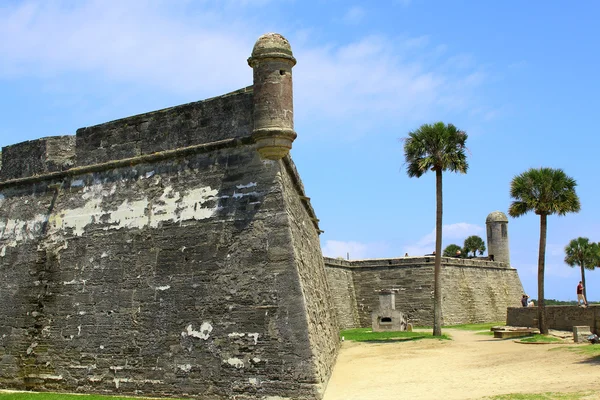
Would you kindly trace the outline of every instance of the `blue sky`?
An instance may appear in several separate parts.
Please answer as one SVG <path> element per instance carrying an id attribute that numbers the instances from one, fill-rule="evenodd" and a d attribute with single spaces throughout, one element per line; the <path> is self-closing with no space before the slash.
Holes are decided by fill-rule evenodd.
<path id="1" fill-rule="evenodd" d="M 575 287 L 580 278 L 579 270 L 564 265 L 564 245 L 581 235 L 600 242 L 600 193 L 595 162 L 600 143 L 597 125 L 600 62 L 598 21 L 600 3 L 593 1 L 451 1 L 395 0 L 373 2 L 326 0 L 236 0 L 26 1 L 0 0 L 0 147 L 45 136 L 74 134 L 77 128 L 218 95 L 252 84 L 252 71 L 245 62 L 257 37 L 266 32 L 280 32 L 290 41 L 298 63 L 294 69 L 295 125 L 298 137 L 291 152 L 325 233 L 320 236 L 325 255 L 361 258 L 427 254 L 434 248 L 435 204 L 435 179 L 432 173 L 418 179 L 406 177 L 401 138 L 425 122 L 445 121 L 467 131 L 470 168 L 466 175 L 444 174 L 444 245 L 463 242 L 468 235 L 477 234 L 485 238 L 485 217 L 493 210 L 508 210 L 510 180 L 530 167 L 561 168 L 577 180 L 582 212 L 548 219 L 546 298 L 575 299 Z M 536 281 L 539 217 L 530 214 L 517 219 L 509 218 L 511 260 L 529 296 L 538 297 Z M 600 300 L 600 270 L 586 273 L 589 299 Z"/>

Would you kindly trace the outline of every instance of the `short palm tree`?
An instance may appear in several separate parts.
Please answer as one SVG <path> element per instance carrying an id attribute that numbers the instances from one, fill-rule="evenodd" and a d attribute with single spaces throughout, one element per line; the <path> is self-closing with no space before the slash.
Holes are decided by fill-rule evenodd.
<path id="1" fill-rule="evenodd" d="M 418 178 L 429 171 L 434 171 L 436 176 L 436 249 L 434 267 L 434 309 L 433 336 L 441 336 L 442 314 L 441 274 L 442 236 L 442 216 L 443 212 L 442 193 L 442 171 L 448 171 L 466 173 L 468 168 L 468 164 L 465 152 L 465 143 L 468 137 L 466 133 L 458 129 L 454 125 L 438 122 L 434 124 L 424 124 L 416 130 L 408 133 L 408 137 L 404 140 L 404 150 L 408 176 Z"/>
<path id="2" fill-rule="evenodd" d="M 485 244 L 482 238 L 476 235 L 473 235 L 466 238 L 464 242 L 464 249 L 466 253 L 472 252 L 474 257 L 477 255 L 477 251 L 481 256 L 485 252 L 486 248 Z"/>
<path id="3" fill-rule="evenodd" d="M 444 248 L 442 255 L 445 257 L 453 257 L 455 256 L 457 251 L 462 251 L 463 249 L 459 246 L 455 244 L 450 244 Z"/>
<path id="4" fill-rule="evenodd" d="M 579 266 L 581 270 L 581 279 L 583 287 L 583 293 L 586 300 L 587 300 L 586 284 L 585 279 L 585 269 L 592 270 L 600 264 L 600 246 L 598 243 L 590 242 L 588 238 L 582 237 L 578 237 L 578 238 L 571 240 L 565 248 L 565 263 L 572 267 Z"/>
<path id="5" fill-rule="evenodd" d="M 568 213 L 577 213 L 580 209 L 580 201 L 575 191 L 576 181 L 564 173 L 562 169 L 542 168 L 532 168 L 512 179 L 510 187 L 510 196 L 514 199 L 509 208 L 509 216 L 514 217 L 519 217 L 531 211 L 540 216 L 540 235 L 538 259 L 538 320 L 540 332 L 544 335 L 548 332 L 545 313 L 544 287 L 545 253 L 547 229 L 547 216 L 554 214 L 562 216 Z"/>

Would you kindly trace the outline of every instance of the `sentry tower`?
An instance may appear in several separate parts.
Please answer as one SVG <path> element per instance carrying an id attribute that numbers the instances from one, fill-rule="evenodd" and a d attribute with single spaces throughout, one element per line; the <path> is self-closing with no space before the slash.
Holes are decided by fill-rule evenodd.
<path id="1" fill-rule="evenodd" d="M 289 43 L 284 37 L 276 33 L 268 33 L 261 36 L 256 42 L 248 62 L 253 71 L 254 111 L 253 109 L 254 125 L 252 136 L 257 145 L 257 149 L 262 158 L 276 160 L 283 158 L 288 154 L 297 135 L 294 130 L 293 121 L 293 106 L 292 69 L 296 62 Z"/>
<path id="2" fill-rule="evenodd" d="M 508 223 L 508 218 L 502 211 L 494 211 L 487 216 L 486 221 L 487 232 L 488 254 L 494 257 L 494 261 L 502 262 L 510 264 L 509 245 L 509 240 L 507 227 Z"/>

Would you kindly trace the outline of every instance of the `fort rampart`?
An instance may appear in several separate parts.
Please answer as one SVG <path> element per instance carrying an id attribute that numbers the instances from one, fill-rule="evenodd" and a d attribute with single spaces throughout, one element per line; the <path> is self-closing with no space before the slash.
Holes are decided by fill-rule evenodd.
<path id="1" fill-rule="evenodd" d="M 433 325 L 433 278 L 434 256 L 349 261 L 341 259 L 325 258 L 325 266 L 340 324 L 344 328 L 371 326 L 371 312 L 375 311 L 379 304 L 378 293 L 380 289 L 398 289 L 396 296 L 396 309 L 406 314 L 410 322 L 419 325 Z M 448 325 L 464 323 L 473 323 L 505 320 L 507 307 L 516 307 L 519 303 L 523 289 L 516 270 L 504 262 L 442 257 L 443 324 Z"/>

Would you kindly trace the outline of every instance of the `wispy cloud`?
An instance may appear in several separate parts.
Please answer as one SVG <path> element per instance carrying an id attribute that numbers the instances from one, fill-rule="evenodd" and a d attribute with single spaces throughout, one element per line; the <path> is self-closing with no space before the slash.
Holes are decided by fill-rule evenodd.
<path id="1" fill-rule="evenodd" d="M 67 81 L 71 74 L 84 74 L 99 81 L 118 84 L 124 83 L 187 96 L 210 97 L 251 84 L 252 72 L 245 62 L 257 37 L 263 33 L 263 23 L 259 23 L 256 8 L 266 5 L 270 0 L 229 0 L 222 2 L 168 2 L 164 0 L 134 0 L 112 3 L 110 8 L 101 0 L 71 2 L 58 0 L 53 2 L 32 1 L 24 3 L 10 3 L 0 10 L 0 79 L 18 76 Z M 473 64 L 456 66 L 446 62 L 452 58 L 443 43 L 430 43 L 429 37 L 403 38 L 373 35 L 342 43 L 318 43 L 308 34 L 310 26 L 289 34 L 298 63 L 294 70 L 296 111 L 298 119 L 324 118 L 346 122 L 348 116 L 378 120 L 403 118 L 411 121 L 442 114 L 444 110 L 468 109 L 475 104 L 473 94 L 486 82 L 486 76 L 467 55 L 459 56 Z M 361 7 L 351 7 L 346 14 L 348 21 L 358 22 L 366 13 Z"/>
<path id="2" fill-rule="evenodd" d="M 94 0 L 68 5 L 64 2 L 30 2 L 0 11 L 0 52 L 4 55 L 0 60 L 0 76 L 54 76 L 76 72 L 90 73 L 113 80 L 146 84 L 172 91 L 197 91 L 202 88 L 221 90 L 227 81 L 233 88 L 245 85 L 252 73 L 242 60 L 246 59 L 257 34 L 249 37 L 243 34 L 250 28 L 234 18 L 227 22 L 227 29 L 218 26 L 218 21 L 223 21 L 221 13 L 207 8 L 190 18 L 179 13 L 183 11 L 179 6 L 170 8 L 160 1 L 135 1 L 117 2 L 106 8 L 106 2 Z M 221 67 L 217 68 L 214 59 Z"/>
<path id="3" fill-rule="evenodd" d="M 341 257 L 345 259 L 349 257 L 354 260 L 358 259 L 373 258 L 381 257 L 381 254 L 386 251 L 387 245 L 380 243 L 364 243 L 353 241 L 345 241 L 327 240 L 322 248 L 322 252 L 324 256 L 336 258 Z"/>
<path id="4" fill-rule="evenodd" d="M 342 21 L 348 24 L 353 25 L 360 23 L 363 19 L 365 15 L 365 11 L 362 7 L 356 6 L 352 6 L 354 7 L 349 8 L 343 16 Z"/>
<path id="5" fill-rule="evenodd" d="M 442 230 L 443 235 L 442 237 L 443 247 L 453 243 L 461 246 L 467 237 L 473 235 L 480 235 L 484 230 L 483 228 L 477 225 L 462 222 L 453 224 L 443 225 Z M 415 243 L 404 246 L 404 251 L 410 255 L 417 255 L 430 254 L 435 248 L 435 227 L 430 233 L 422 237 Z"/>

